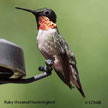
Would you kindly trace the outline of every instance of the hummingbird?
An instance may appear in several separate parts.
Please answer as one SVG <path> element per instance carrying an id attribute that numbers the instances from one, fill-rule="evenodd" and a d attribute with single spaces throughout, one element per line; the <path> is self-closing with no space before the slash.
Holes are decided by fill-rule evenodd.
<path id="1" fill-rule="evenodd" d="M 17 7 L 15 8 L 18 9 L 23 10 L 29 12 L 30 12 L 35 16 L 37 24 L 37 35 L 36 39 L 37 43 L 37 46 L 40 51 L 47 61 L 47 59 L 50 59 L 53 63 L 53 65 L 52 66 L 55 71 L 61 80 L 70 88 L 74 88 L 73 85 L 77 88 L 83 97 L 85 97 L 85 95 L 82 88 L 80 81 L 78 72 L 76 64 L 76 60 L 74 54 L 70 48 L 69 47 L 67 43 L 64 39 L 60 34 L 57 27 L 56 21 L 57 17 L 55 13 L 52 9 L 47 8 L 43 8 L 35 10 L 28 9 Z"/>

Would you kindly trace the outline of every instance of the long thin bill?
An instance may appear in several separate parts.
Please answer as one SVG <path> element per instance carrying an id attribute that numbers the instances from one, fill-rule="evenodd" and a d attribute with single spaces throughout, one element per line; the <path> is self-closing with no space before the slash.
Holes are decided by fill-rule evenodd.
<path id="1" fill-rule="evenodd" d="M 28 9 L 17 7 L 15 8 L 18 9 L 30 12 L 34 14 L 37 13 L 35 11 Z"/>

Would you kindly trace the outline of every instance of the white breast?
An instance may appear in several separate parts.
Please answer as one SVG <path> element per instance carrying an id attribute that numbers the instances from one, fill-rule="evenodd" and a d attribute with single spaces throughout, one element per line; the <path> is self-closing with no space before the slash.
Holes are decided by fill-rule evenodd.
<path id="1" fill-rule="evenodd" d="M 40 40 L 44 41 L 43 40 L 48 38 L 49 36 L 53 35 L 56 31 L 56 29 L 50 29 L 46 30 L 39 30 L 38 33 L 37 37 L 37 41 L 42 41 Z"/>
<path id="2" fill-rule="evenodd" d="M 56 31 L 56 29 L 50 29 L 48 30 L 40 30 L 38 31 L 37 40 L 39 50 L 41 51 L 44 56 L 47 56 L 54 55 L 56 52 L 55 46 L 54 42 L 53 37 Z M 45 55 L 45 54 L 46 54 L 47 55 Z"/>
<path id="3" fill-rule="evenodd" d="M 56 29 L 51 29 L 47 30 L 39 30 L 38 32 L 37 39 L 38 47 L 40 50 L 43 46 L 44 47 L 45 44 L 49 44 L 46 42 L 50 37 L 51 39 L 54 35 L 56 31 Z"/>

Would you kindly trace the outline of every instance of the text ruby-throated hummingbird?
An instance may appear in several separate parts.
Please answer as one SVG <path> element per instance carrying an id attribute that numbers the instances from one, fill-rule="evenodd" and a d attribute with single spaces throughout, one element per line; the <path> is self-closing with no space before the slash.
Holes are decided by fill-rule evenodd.
<path id="1" fill-rule="evenodd" d="M 76 62 L 75 57 L 73 53 L 68 46 L 68 45 L 65 41 L 61 36 L 58 31 L 56 23 L 56 15 L 54 11 L 52 9 L 44 8 L 36 10 L 25 9 L 23 8 L 15 7 L 18 9 L 24 10 L 30 12 L 35 15 L 36 18 L 38 31 L 36 41 L 37 39 L 37 45 L 40 51 L 45 58 L 45 59 L 49 59 L 52 60 L 53 64 L 53 67 L 57 74 L 63 82 L 71 88 L 72 88 L 72 82 L 78 90 L 79 90 L 83 97 L 85 97 L 83 90 L 80 83 L 78 72 L 76 65 Z"/>

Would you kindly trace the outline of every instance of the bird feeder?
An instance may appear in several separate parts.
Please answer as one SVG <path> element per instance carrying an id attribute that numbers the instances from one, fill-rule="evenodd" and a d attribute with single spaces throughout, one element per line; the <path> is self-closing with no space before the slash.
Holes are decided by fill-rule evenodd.
<path id="1" fill-rule="evenodd" d="M 13 83 L 21 84 L 25 84 L 33 82 L 46 77 L 50 75 L 51 75 L 52 68 L 52 64 L 51 60 L 48 60 L 44 63 L 46 63 L 46 66 L 42 67 L 44 66 L 40 66 L 39 69 L 41 71 L 45 71 L 41 74 L 37 75 L 30 78 L 25 78 L 27 79 L 23 78 L 27 75 L 26 74 L 24 60 L 23 50 L 17 45 L 13 43 L 3 39 L 0 39 L 0 84 Z"/>

